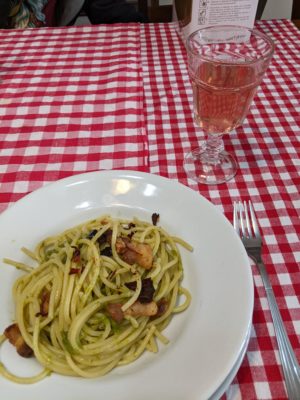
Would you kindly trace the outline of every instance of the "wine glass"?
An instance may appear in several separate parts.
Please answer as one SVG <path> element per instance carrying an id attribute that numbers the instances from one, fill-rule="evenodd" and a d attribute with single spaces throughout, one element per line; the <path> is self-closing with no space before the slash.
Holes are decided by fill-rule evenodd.
<path id="1" fill-rule="evenodd" d="M 186 155 L 184 162 L 185 169 L 189 177 L 199 182 L 207 184 L 217 184 L 229 181 L 237 172 L 237 162 L 231 155 L 224 151 L 223 135 L 230 132 L 242 124 L 247 114 L 253 98 L 274 53 L 274 44 L 267 36 L 256 30 L 238 26 L 223 26 L 222 25 L 200 29 L 190 35 L 187 40 L 188 68 L 193 90 L 194 114 L 195 123 L 201 128 L 208 137 L 203 147 L 195 149 Z"/>

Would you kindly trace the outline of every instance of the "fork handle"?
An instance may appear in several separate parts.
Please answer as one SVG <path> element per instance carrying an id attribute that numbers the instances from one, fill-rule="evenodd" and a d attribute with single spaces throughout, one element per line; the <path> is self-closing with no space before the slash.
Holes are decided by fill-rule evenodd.
<path id="1" fill-rule="evenodd" d="M 289 400 L 300 400 L 300 370 L 297 359 L 287 335 L 277 304 L 275 297 L 265 266 L 263 262 L 256 262 L 259 269 L 266 292 L 273 321 L 274 329 L 278 344 L 279 352 L 285 379 L 286 388 Z"/>

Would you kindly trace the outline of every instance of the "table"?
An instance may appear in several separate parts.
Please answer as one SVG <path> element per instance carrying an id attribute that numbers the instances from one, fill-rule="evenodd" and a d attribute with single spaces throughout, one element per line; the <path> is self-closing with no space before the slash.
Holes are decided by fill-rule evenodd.
<path id="1" fill-rule="evenodd" d="M 144 72 L 147 127 L 149 142 L 149 166 L 151 172 L 176 179 L 198 191 L 223 211 L 232 222 L 232 204 L 235 200 L 252 198 L 255 206 L 264 238 L 264 258 L 271 281 L 290 340 L 300 361 L 300 271 L 300 200 L 299 196 L 300 172 L 300 144 L 299 140 L 300 126 L 300 70 L 299 66 L 300 34 L 296 27 L 289 21 L 272 21 L 259 21 L 256 26 L 275 40 L 276 50 L 272 63 L 258 92 L 249 114 L 242 127 L 224 139 L 225 148 L 237 158 L 239 170 L 235 178 L 226 184 L 215 186 L 198 185 L 188 180 L 182 168 L 184 155 L 203 141 L 204 137 L 194 126 L 191 108 L 192 93 L 185 66 L 186 58 L 185 51 L 176 34 L 169 25 L 150 25 L 143 27 L 146 40 L 142 46 L 143 72 Z M 286 398 L 279 358 L 270 312 L 262 282 L 257 270 L 253 269 L 255 285 L 255 306 L 253 318 L 253 326 L 247 354 L 236 377 L 226 394 L 226 399 L 282 399 Z"/>
<path id="2" fill-rule="evenodd" d="M 0 31 L 0 138 L 0 212 L 26 194 L 52 181 L 75 174 L 100 169 L 130 169 L 149 172 L 175 179 L 197 191 L 212 202 L 232 221 L 232 204 L 234 200 L 251 198 L 255 207 L 265 242 L 264 257 L 273 287 L 290 340 L 300 362 L 300 268 L 300 201 L 299 196 L 300 178 L 299 107 L 300 93 L 299 77 L 300 33 L 289 20 L 259 21 L 257 27 L 272 37 L 276 44 L 276 53 L 247 118 L 242 126 L 225 139 L 225 147 L 237 157 L 239 170 L 235 178 L 228 183 L 217 186 L 199 185 L 188 179 L 182 167 L 184 155 L 203 141 L 204 136 L 194 127 L 192 109 L 192 94 L 186 67 L 186 56 L 183 44 L 172 24 L 164 23 L 141 25 L 137 24 Z M 229 399 L 285 399 L 286 395 L 270 313 L 260 275 L 254 267 L 255 301 L 253 324 L 248 351 L 238 373 L 223 397 Z"/>

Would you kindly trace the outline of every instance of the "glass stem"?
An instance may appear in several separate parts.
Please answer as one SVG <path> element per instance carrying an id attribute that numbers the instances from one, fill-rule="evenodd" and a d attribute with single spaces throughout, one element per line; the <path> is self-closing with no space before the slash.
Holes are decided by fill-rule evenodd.
<path id="1" fill-rule="evenodd" d="M 220 153 L 224 150 L 224 146 L 222 136 L 223 135 L 209 134 L 208 135 L 206 143 L 206 161 L 207 163 L 212 165 L 216 165 L 220 163 L 220 156 L 219 158 Z"/>

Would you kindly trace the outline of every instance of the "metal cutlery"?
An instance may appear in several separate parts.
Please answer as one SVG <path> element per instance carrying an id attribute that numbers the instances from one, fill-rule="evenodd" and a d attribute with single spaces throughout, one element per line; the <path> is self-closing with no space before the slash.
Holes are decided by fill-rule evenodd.
<path id="1" fill-rule="evenodd" d="M 268 301 L 272 316 L 275 333 L 277 340 L 282 367 L 284 375 L 287 393 L 290 400 L 300 400 L 300 368 L 296 357 L 287 335 L 279 310 L 277 305 L 276 300 L 267 272 L 264 264 L 262 260 L 262 238 L 260 234 L 257 221 L 252 203 L 249 200 L 248 206 L 246 202 L 234 202 L 233 222 L 234 228 L 240 237 L 243 243 L 248 255 L 256 264 L 261 276 L 265 288 Z"/>

